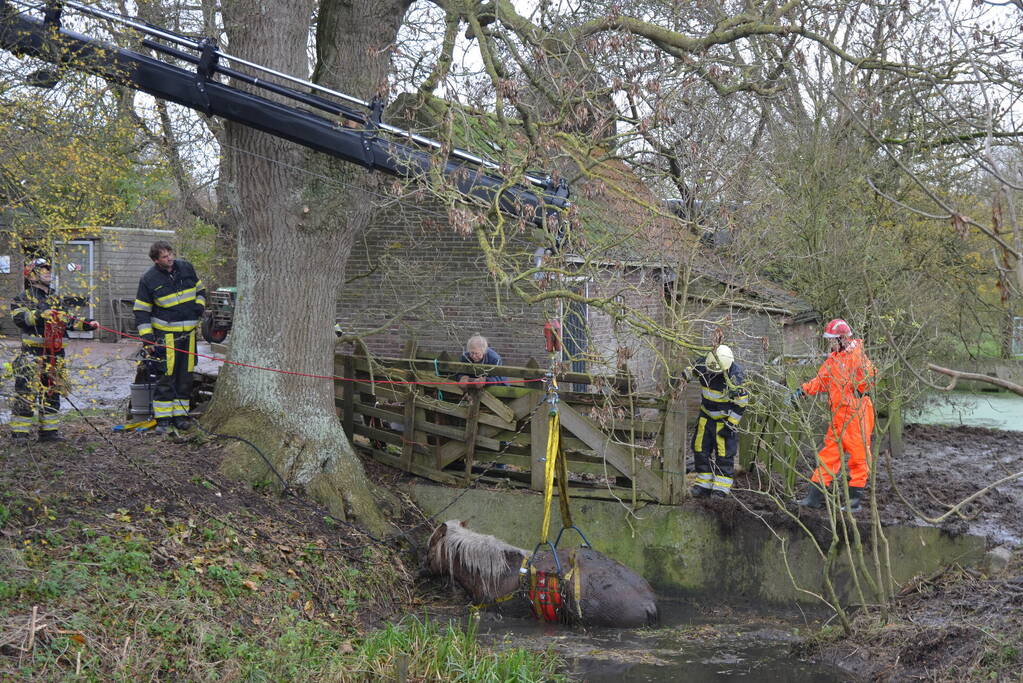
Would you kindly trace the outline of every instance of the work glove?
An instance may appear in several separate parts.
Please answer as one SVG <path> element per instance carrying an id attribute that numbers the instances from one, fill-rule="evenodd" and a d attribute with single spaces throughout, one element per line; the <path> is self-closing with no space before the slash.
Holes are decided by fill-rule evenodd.
<path id="1" fill-rule="evenodd" d="M 684 381 L 688 383 L 693 380 L 694 374 L 693 370 L 693 366 L 688 366 L 683 369 L 681 374 Z"/>
<path id="2" fill-rule="evenodd" d="M 73 316 L 63 311 L 56 309 L 48 309 L 43 312 L 43 320 L 47 322 L 60 322 L 67 323 L 73 321 Z"/>
<path id="3" fill-rule="evenodd" d="M 799 388 L 787 396 L 785 400 L 785 406 L 795 406 L 798 400 L 802 398 L 806 395 L 802 388 Z"/>

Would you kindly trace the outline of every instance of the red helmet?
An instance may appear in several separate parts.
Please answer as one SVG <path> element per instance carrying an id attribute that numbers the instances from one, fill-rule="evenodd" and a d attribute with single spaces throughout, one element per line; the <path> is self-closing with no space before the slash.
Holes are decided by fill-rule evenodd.
<path id="1" fill-rule="evenodd" d="M 852 333 L 850 326 L 844 319 L 834 319 L 826 324 L 822 337 L 828 338 L 851 337 Z"/>
<path id="2" fill-rule="evenodd" d="M 51 264 L 47 259 L 39 257 L 31 260 L 25 264 L 23 271 L 23 276 L 28 279 L 37 269 L 51 269 Z"/>

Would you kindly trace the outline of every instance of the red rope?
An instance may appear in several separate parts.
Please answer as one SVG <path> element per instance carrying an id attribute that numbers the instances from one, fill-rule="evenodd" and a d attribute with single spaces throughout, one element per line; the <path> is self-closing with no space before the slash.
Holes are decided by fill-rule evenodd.
<path id="1" fill-rule="evenodd" d="M 147 345 L 170 349 L 174 351 L 231 365 L 264 371 L 302 377 L 340 381 L 359 382 L 372 384 L 417 385 L 424 386 L 437 386 L 458 385 L 459 381 L 428 382 L 393 380 L 377 380 L 313 374 L 272 368 L 228 360 L 208 355 L 176 348 L 146 340 L 141 337 L 120 332 L 96 323 L 96 329 L 103 330 L 122 337 L 139 341 Z M 475 384 L 494 384 L 542 382 L 544 378 L 524 379 L 514 379 L 508 378 L 502 382 L 486 380 Z"/>

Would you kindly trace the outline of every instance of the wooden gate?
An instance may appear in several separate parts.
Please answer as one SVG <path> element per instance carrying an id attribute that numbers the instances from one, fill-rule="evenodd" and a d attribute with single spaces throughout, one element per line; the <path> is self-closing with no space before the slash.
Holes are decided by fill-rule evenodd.
<path id="1" fill-rule="evenodd" d="M 382 358 L 359 354 L 337 354 L 335 374 L 355 381 L 336 381 L 336 405 L 345 430 L 357 448 L 377 461 L 440 482 L 464 486 L 477 477 L 488 483 L 543 490 L 548 424 L 545 373 L 534 360 L 523 367 L 502 366 L 500 372 L 516 384 L 465 389 L 451 383 L 454 372 L 472 370 L 472 366 L 408 349 L 407 358 Z M 637 502 L 680 503 L 684 495 L 685 411 L 682 400 L 624 392 L 631 384 L 625 375 L 606 377 L 565 371 L 557 375 L 559 386 L 576 390 L 559 392 L 561 439 L 568 466 L 572 496 L 617 498 Z"/>

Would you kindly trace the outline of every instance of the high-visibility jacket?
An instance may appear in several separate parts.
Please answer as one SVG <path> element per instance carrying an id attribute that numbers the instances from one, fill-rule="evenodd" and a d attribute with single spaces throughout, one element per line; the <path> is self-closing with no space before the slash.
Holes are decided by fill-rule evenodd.
<path id="1" fill-rule="evenodd" d="M 872 434 L 874 427 L 874 412 L 872 400 L 869 395 L 876 369 L 864 353 L 862 340 L 852 340 L 846 349 L 831 353 L 819 369 L 815 377 L 802 385 L 803 392 L 810 395 L 827 391 L 833 418 L 825 435 L 823 447 L 818 454 L 819 465 L 810 479 L 827 487 L 840 471 L 843 455 L 847 457 L 849 486 L 860 488 L 867 486 L 870 471 Z"/>
<path id="2" fill-rule="evenodd" d="M 53 289 L 36 286 L 30 286 L 12 300 L 10 307 L 13 320 L 21 332 L 22 350 L 37 354 L 43 352 L 46 321 L 45 311 L 50 310 L 59 311 L 66 314 L 61 308 L 61 300 Z M 64 319 L 68 329 L 82 331 L 86 329 L 84 320 L 68 316 Z"/>
<path id="3" fill-rule="evenodd" d="M 745 376 L 742 366 L 738 363 L 733 363 L 725 373 L 711 371 L 701 362 L 692 367 L 693 374 L 699 381 L 701 389 L 701 413 L 711 419 L 725 422 L 737 428 L 749 401 L 748 391 L 744 388 Z"/>
<path id="4" fill-rule="evenodd" d="M 198 326 L 205 307 L 205 288 L 191 264 L 184 260 L 176 259 L 168 272 L 154 265 L 144 273 L 140 280 L 133 311 L 140 336 L 151 339 L 158 334 L 190 332 Z"/>
<path id="5" fill-rule="evenodd" d="M 825 391 L 828 393 L 830 407 L 833 413 L 838 414 L 851 410 L 858 410 L 861 406 L 863 399 L 872 388 L 876 371 L 872 363 L 864 352 L 862 340 L 853 339 L 845 349 L 830 353 L 818 370 L 816 376 L 802 385 L 803 391 L 809 395 L 815 395 Z"/>

